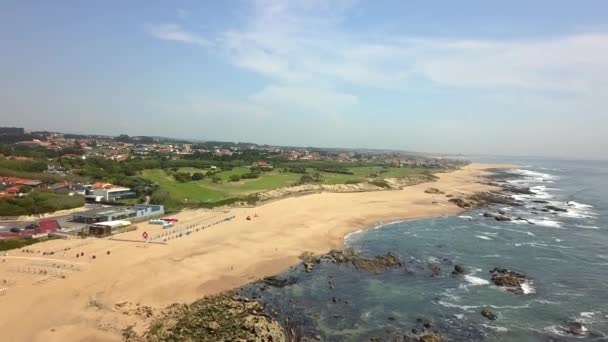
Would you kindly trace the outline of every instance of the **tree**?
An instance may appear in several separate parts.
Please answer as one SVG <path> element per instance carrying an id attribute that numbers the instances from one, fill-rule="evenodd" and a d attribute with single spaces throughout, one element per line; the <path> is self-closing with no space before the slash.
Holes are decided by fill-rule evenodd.
<path id="1" fill-rule="evenodd" d="M 186 172 L 178 172 L 173 175 L 176 181 L 184 183 L 189 181 L 193 179 L 192 178 L 190 174 Z"/>
<path id="2" fill-rule="evenodd" d="M 193 174 L 191 178 L 194 182 L 195 181 L 201 180 L 205 178 L 205 174 L 200 172 L 197 172 Z"/>
<path id="3" fill-rule="evenodd" d="M 241 176 L 242 179 L 254 179 L 259 177 L 259 172 L 251 171 L 253 172 L 246 173 L 242 175 Z"/>
<path id="4" fill-rule="evenodd" d="M 313 177 L 307 174 L 303 174 L 305 175 L 302 175 L 299 182 L 302 183 L 310 183 L 315 181 Z"/>
<path id="5" fill-rule="evenodd" d="M 238 175 L 231 175 L 229 179 L 231 179 L 229 180 L 233 182 L 237 182 L 242 178 Z"/>
<path id="6" fill-rule="evenodd" d="M 151 197 L 150 199 L 150 203 L 153 204 L 164 204 L 170 199 L 170 195 L 168 191 L 163 189 L 158 189 L 160 190 L 155 191 Z"/>
<path id="7" fill-rule="evenodd" d="M 33 187 L 26 185 L 23 186 L 19 189 L 19 193 L 26 194 L 24 193 L 28 193 L 32 191 Z"/>

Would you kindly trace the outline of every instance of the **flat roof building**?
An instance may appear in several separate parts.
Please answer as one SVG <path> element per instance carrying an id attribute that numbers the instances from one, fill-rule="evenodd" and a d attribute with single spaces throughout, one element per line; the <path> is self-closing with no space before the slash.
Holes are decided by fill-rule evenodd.
<path id="1" fill-rule="evenodd" d="M 73 216 L 73 221 L 82 223 L 91 224 L 102 222 L 142 218 L 153 216 L 159 216 L 164 214 L 164 206 L 160 205 L 151 205 L 139 204 L 132 207 L 123 207 L 101 208 L 79 213 L 75 213 Z"/>

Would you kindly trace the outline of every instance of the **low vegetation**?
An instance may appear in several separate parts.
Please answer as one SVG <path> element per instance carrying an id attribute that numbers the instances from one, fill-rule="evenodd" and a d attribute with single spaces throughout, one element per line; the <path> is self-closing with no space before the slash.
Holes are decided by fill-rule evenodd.
<path id="1" fill-rule="evenodd" d="M 155 184 L 159 188 L 151 195 L 151 202 L 165 205 L 169 211 L 185 207 L 211 207 L 242 202 L 256 203 L 251 196 L 257 193 L 289 186 L 305 184 L 355 184 L 368 182 L 383 188 L 391 188 L 384 178 L 400 178 L 421 175 L 431 175 L 434 170 L 425 168 L 406 167 L 366 166 L 345 166 L 322 162 L 311 161 L 308 166 L 302 162 L 297 162 L 292 166 L 263 169 L 239 166 L 228 166 L 212 168 L 183 167 L 164 169 L 148 169 L 142 170 L 139 176 Z"/>
<path id="2" fill-rule="evenodd" d="M 45 241 L 50 238 L 13 238 L 9 239 L 0 239 L 0 251 L 5 251 L 22 248 L 36 243 Z"/>
<path id="3" fill-rule="evenodd" d="M 38 190 L 35 190 L 25 196 L 0 200 L 0 216 L 14 216 L 40 214 L 55 211 L 80 207 L 84 205 L 84 197 L 76 195 L 72 196 L 57 194 L 50 192 Z"/>

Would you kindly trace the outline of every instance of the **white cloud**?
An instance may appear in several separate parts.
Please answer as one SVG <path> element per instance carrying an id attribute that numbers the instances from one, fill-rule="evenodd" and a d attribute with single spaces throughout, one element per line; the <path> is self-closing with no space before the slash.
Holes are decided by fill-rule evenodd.
<path id="1" fill-rule="evenodd" d="M 343 84 L 405 90 L 412 85 L 409 79 L 425 79 L 441 86 L 488 89 L 498 88 L 542 91 L 579 92 L 606 92 L 608 76 L 608 33 L 576 34 L 567 36 L 530 40 L 509 40 L 449 39 L 353 34 L 341 27 L 356 2 L 352 0 L 330 2 L 318 0 L 257 0 L 252 3 L 250 19 L 244 27 L 231 29 L 214 37 L 215 44 L 195 33 L 185 30 L 176 23 L 150 27 L 149 32 L 159 39 L 202 45 L 222 53 L 236 66 L 259 74 L 281 84 L 294 84 L 310 88 L 318 85 L 339 87 Z"/>
<path id="2" fill-rule="evenodd" d="M 357 97 L 353 95 L 336 91 L 332 89 L 314 88 L 299 86 L 278 86 L 274 85 L 265 88 L 259 92 L 250 96 L 249 100 L 253 103 L 287 114 L 292 113 L 324 113 L 331 114 L 342 113 L 359 103 Z"/>
<path id="3" fill-rule="evenodd" d="M 201 37 L 173 24 L 151 32 L 157 38 L 201 45 L 216 52 L 237 67 L 260 75 L 268 83 L 240 101 L 244 107 L 217 108 L 248 113 L 261 111 L 276 118 L 282 115 L 314 115 L 319 118 L 326 114 L 331 122 L 346 122 L 350 114 L 372 102 L 367 90 L 386 90 L 395 97 L 423 86 L 440 92 L 445 89 L 465 90 L 478 103 L 474 110 L 478 117 L 508 115 L 506 108 L 536 118 L 535 131 L 543 130 L 548 117 L 555 115 L 564 123 L 560 128 L 569 128 L 570 117 L 582 111 L 590 123 L 587 129 L 597 136 L 604 134 L 601 129 L 593 126 L 594 119 L 604 115 L 601 105 L 608 94 L 608 33 L 600 32 L 520 39 L 441 38 L 372 32 L 353 31 L 348 21 L 358 3 L 353 0 L 334 1 L 312 0 L 258 0 L 252 2 L 244 24 L 219 33 L 210 38 L 215 43 L 196 43 Z M 460 109 L 451 110 L 449 104 L 438 107 L 456 116 L 469 109 L 462 102 Z M 389 103 L 380 112 L 394 112 L 396 117 L 408 109 L 390 107 Z M 516 123 L 508 133 L 517 139 Z M 427 114 L 433 111 L 432 105 L 425 110 Z M 410 116 L 423 114 L 408 112 Z M 547 141 L 552 137 L 544 134 Z"/>
<path id="4" fill-rule="evenodd" d="M 197 45 L 206 46 L 210 46 L 211 42 L 207 39 L 195 33 L 189 32 L 183 29 L 177 24 L 164 24 L 162 25 L 148 26 L 147 31 L 153 36 L 159 39 L 164 40 Z"/>

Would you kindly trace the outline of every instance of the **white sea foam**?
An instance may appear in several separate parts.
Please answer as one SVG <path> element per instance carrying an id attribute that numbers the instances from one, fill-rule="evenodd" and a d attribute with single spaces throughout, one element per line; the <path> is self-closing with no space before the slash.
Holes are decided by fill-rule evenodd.
<path id="1" fill-rule="evenodd" d="M 345 241 L 347 242 L 354 237 L 359 234 L 363 232 L 363 230 L 361 229 L 347 234 L 344 238 Z"/>
<path id="2" fill-rule="evenodd" d="M 437 303 L 445 307 L 452 308 L 458 308 L 464 311 L 469 311 L 471 310 L 480 308 L 482 306 L 474 305 L 461 305 L 445 301 L 441 300 Z"/>
<path id="3" fill-rule="evenodd" d="M 440 261 L 437 257 L 432 256 L 428 256 L 430 257 L 427 257 L 427 262 L 432 264 L 436 264 L 441 262 Z"/>
<path id="4" fill-rule="evenodd" d="M 561 217 L 572 218 L 592 218 L 596 215 L 593 215 L 589 213 L 585 213 L 574 211 L 570 211 L 566 212 L 561 212 L 557 215 Z"/>
<path id="5" fill-rule="evenodd" d="M 487 236 L 480 235 L 476 235 L 477 238 L 484 240 L 493 240 L 493 239 Z"/>
<path id="6" fill-rule="evenodd" d="M 585 225 L 577 225 L 575 226 L 581 228 L 586 229 L 601 229 L 597 226 Z"/>
<path id="7" fill-rule="evenodd" d="M 505 327 L 499 326 L 495 326 L 487 324 L 486 325 L 485 323 L 481 325 L 488 329 L 492 330 L 496 332 L 506 332 L 509 330 Z"/>
<path id="8" fill-rule="evenodd" d="M 531 294 L 536 292 L 535 288 L 532 285 L 530 281 L 526 281 L 520 285 L 524 294 Z"/>
<path id="9" fill-rule="evenodd" d="M 542 248 L 553 248 L 570 249 L 574 247 L 544 243 L 545 242 L 525 242 L 523 243 L 517 243 L 513 246 L 519 247 L 524 246 L 528 246 Z"/>
<path id="10" fill-rule="evenodd" d="M 511 172 L 514 173 L 528 177 L 535 178 L 549 179 L 553 179 L 557 177 L 550 174 L 530 170 L 522 169 L 512 169 Z"/>
<path id="11" fill-rule="evenodd" d="M 485 258 L 510 258 L 508 257 L 504 257 L 499 254 L 492 254 L 488 255 L 481 255 L 478 257 Z"/>
<path id="12" fill-rule="evenodd" d="M 561 222 L 553 220 L 551 220 L 547 218 L 543 218 L 541 219 L 530 219 L 528 220 L 536 225 L 546 227 L 557 228 L 561 228 Z"/>
<path id="13" fill-rule="evenodd" d="M 490 283 L 488 280 L 477 277 L 473 275 L 465 275 L 464 278 L 470 285 L 477 286 L 489 285 Z"/>
<path id="14" fill-rule="evenodd" d="M 594 208 L 594 206 L 592 205 L 580 203 L 574 201 L 571 201 L 567 202 L 567 205 L 571 207 L 578 208 Z"/>
<path id="15" fill-rule="evenodd" d="M 462 216 L 457 216 L 462 219 L 472 220 L 473 218 L 472 216 L 464 215 L 460 215 Z"/>

